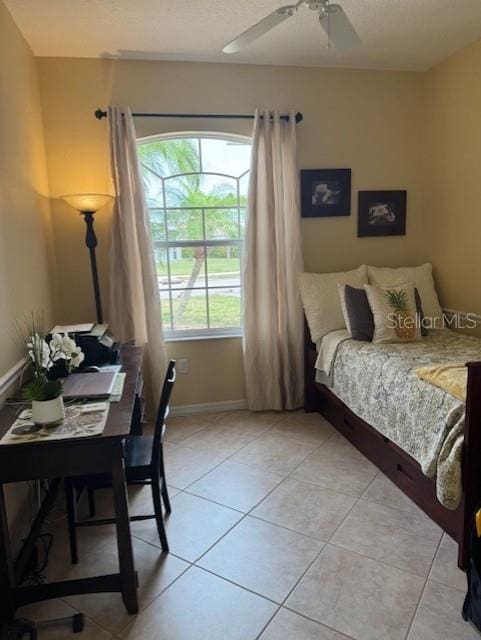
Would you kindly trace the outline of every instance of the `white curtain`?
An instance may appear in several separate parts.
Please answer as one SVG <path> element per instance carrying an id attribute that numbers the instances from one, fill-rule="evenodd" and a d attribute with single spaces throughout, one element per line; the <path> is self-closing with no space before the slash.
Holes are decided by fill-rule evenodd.
<path id="1" fill-rule="evenodd" d="M 158 402 L 167 360 L 162 328 L 160 298 L 156 273 L 148 212 L 137 153 L 136 135 L 131 110 L 123 107 L 109 107 L 108 114 L 112 172 L 116 196 L 113 214 L 110 253 L 110 304 L 109 321 L 116 339 L 122 342 L 133 341 L 138 345 L 145 346 L 144 357 L 144 374 L 147 386 L 147 398 Z"/>
<path id="2" fill-rule="evenodd" d="M 244 362 L 248 405 L 251 410 L 271 410 L 293 409 L 303 405 L 303 319 L 298 287 L 298 275 L 303 269 L 301 241 L 295 114 L 290 112 L 289 121 L 281 120 L 278 111 L 256 111 L 254 129 L 250 175 L 243 275 L 244 279 Z"/>

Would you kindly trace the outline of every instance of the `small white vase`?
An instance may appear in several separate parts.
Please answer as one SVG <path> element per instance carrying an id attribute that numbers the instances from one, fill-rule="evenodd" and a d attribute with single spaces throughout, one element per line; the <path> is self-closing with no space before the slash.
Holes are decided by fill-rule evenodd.
<path id="1" fill-rule="evenodd" d="M 62 396 L 50 400 L 42 401 L 32 401 L 32 419 L 35 424 L 54 426 L 62 422 L 65 417 L 65 410 Z"/>

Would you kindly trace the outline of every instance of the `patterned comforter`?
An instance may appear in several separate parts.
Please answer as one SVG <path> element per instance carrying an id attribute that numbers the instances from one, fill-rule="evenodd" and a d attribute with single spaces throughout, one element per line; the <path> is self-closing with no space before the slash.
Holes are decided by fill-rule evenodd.
<path id="1" fill-rule="evenodd" d="M 427 476 L 436 478 L 438 500 L 449 509 L 456 509 L 461 497 L 461 458 L 465 412 L 465 404 L 444 391 L 419 379 L 413 372 L 415 368 L 434 363 L 439 363 L 481 360 L 481 339 L 445 330 L 431 331 L 429 336 L 418 342 L 406 344 L 376 344 L 346 340 L 339 344 L 332 366 L 332 391 L 355 413 L 399 446 L 418 462 Z"/>

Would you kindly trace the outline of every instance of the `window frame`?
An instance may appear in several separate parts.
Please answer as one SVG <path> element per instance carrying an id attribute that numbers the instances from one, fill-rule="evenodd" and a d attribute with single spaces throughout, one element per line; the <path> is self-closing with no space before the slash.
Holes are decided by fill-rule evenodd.
<path id="1" fill-rule="evenodd" d="M 247 206 L 240 203 L 239 181 L 250 172 L 249 168 L 238 176 L 212 171 L 204 171 L 175 174 L 164 177 L 152 172 L 162 181 L 163 199 L 163 206 L 149 207 L 149 212 L 154 211 L 163 212 L 163 223 L 167 226 L 167 212 L 177 210 L 192 211 L 197 210 L 201 212 L 204 239 L 200 240 L 168 240 L 152 240 L 154 250 L 165 250 L 169 256 L 167 262 L 167 275 L 170 284 L 171 279 L 170 250 L 174 248 L 191 248 L 202 247 L 205 251 L 205 260 L 203 270 L 205 281 L 205 286 L 194 286 L 192 290 L 201 289 L 206 291 L 206 318 L 209 325 L 209 292 L 216 289 L 226 289 L 226 286 L 209 286 L 208 267 L 208 250 L 217 247 L 234 247 L 239 249 L 240 271 L 240 326 L 217 328 L 208 327 L 200 329 L 173 329 L 164 327 L 164 337 L 166 341 L 176 341 L 227 338 L 241 338 L 243 334 L 242 317 L 243 295 L 242 270 L 242 255 L 244 244 L 244 238 L 232 239 L 207 239 L 205 229 L 205 212 L 211 209 L 230 209 L 238 211 L 239 217 L 239 230 L 241 230 L 240 211 Z M 237 204 L 220 207 L 212 206 L 182 207 L 168 206 L 165 197 L 165 181 L 174 178 L 186 175 L 215 175 L 237 181 Z M 222 132 L 183 131 L 145 136 L 137 139 L 137 146 L 150 142 L 170 140 L 185 138 L 224 140 L 252 145 L 252 137 L 244 135 Z M 168 288 L 169 298 L 160 302 L 169 304 L 170 317 L 172 322 L 173 315 L 172 292 L 184 290 L 172 288 L 171 283 Z M 200 154 L 200 167 L 202 170 L 202 154 Z"/>

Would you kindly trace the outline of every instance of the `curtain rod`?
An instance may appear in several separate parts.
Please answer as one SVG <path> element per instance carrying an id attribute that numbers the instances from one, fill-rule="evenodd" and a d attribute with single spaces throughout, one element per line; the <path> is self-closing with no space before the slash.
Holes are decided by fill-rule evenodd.
<path id="1" fill-rule="evenodd" d="M 209 119 L 237 119 L 252 120 L 256 117 L 252 114 L 190 114 L 168 113 L 141 113 L 132 113 L 132 117 L 151 118 L 186 118 L 190 119 L 194 118 Z M 94 113 L 95 117 L 100 120 L 107 117 L 107 112 L 99 108 Z M 298 112 L 295 115 L 295 119 L 296 123 L 300 123 L 303 119 L 302 113 Z M 280 119 L 288 121 L 290 116 L 286 114 L 280 116 Z"/>

